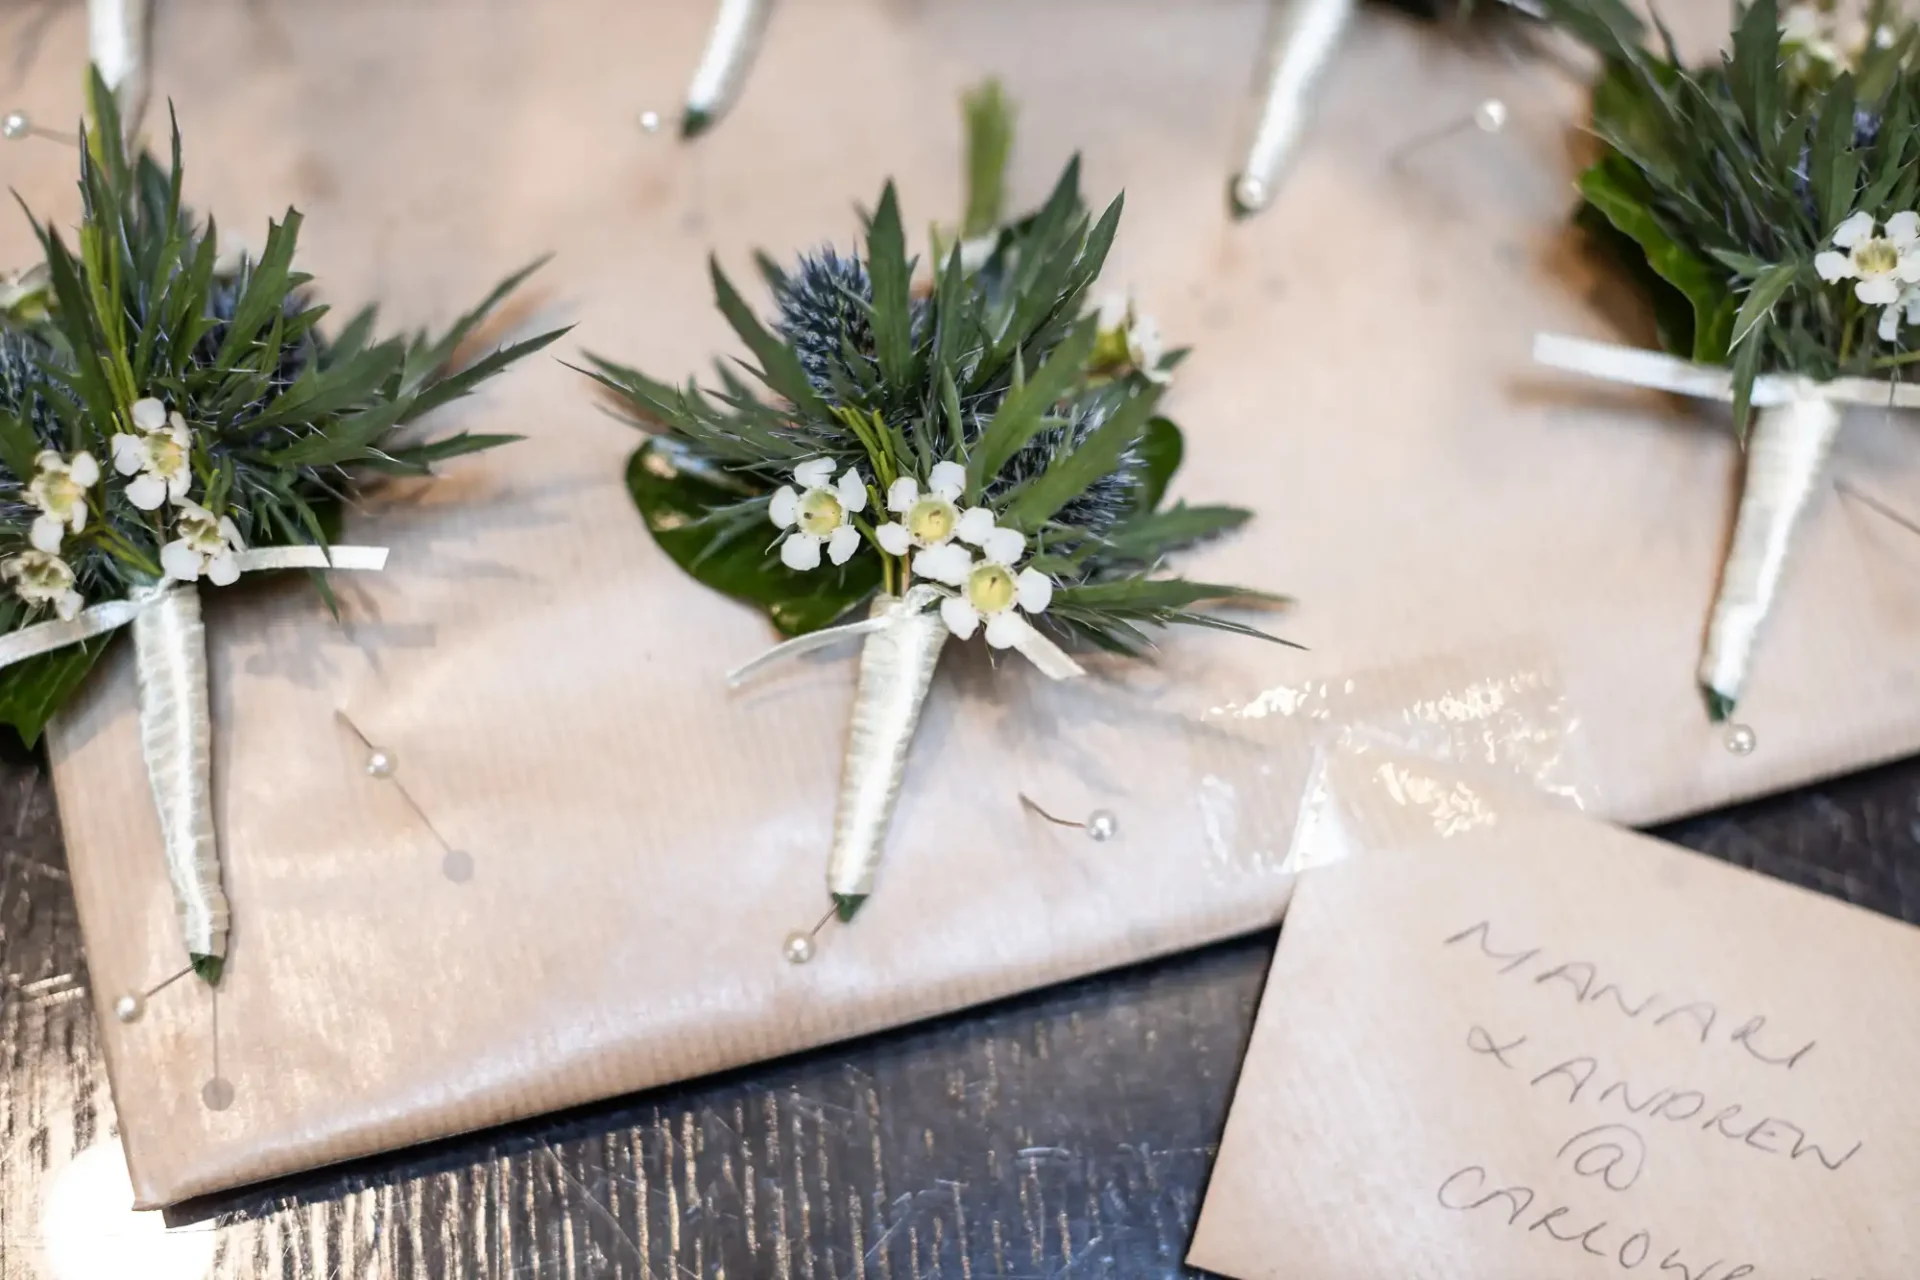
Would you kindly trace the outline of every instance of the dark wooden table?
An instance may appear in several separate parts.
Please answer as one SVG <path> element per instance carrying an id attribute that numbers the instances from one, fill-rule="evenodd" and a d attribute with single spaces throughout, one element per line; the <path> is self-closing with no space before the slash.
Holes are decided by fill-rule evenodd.
<path id="1" fill-rule="evenodd" d="M 489 1277 L 883 1277 L 887 1279 L 1192 1276 L 1180 1263 L 1207 1177 L 1275 937 L 1271 932 L 858 1043 L 195 1205 L 175 1222 L 212 1237 L 211 1265 L 151 1280 L 198 1280 L 198 1276 L 338 1280 Z M 80 1280 L 49 1273 L 42 1206 L 76 1153 L 111 1139 L 113 1124 L 50 782 L 43 765 L 14 749 L 0 749 L 0 1101 L 6 1160 L 0 1168 L 0 1280 Z M 1920 759 L 1669 827 L 1660 834 L 1725 859 L 1880 911 L 1920 922 Z M 102 1203 L 103 1232 L 127 1219 Z"/>

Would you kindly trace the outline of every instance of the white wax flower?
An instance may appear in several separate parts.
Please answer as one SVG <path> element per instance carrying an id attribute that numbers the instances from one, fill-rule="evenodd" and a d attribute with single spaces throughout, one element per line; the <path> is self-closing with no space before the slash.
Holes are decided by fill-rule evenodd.
<path id="1" fill-rule="evenodd" d="M 45 450 L 35 458 L 35 475 L 26 489 L 25 500 L 41 512 L 31 526 L 30 541 L 37 550 L 52 555 L 59 551 L 67 530 L 77 533 L 84 531 L 88 515 L 88 493 L 101 477 L 98 465 L 89 452 L 81 451 L 66 459 L 56 451 Z"/>
<path id="2" fill-rule="evenodd" d="M 1824 251 L 1815 256 L 1814 265 L 1821 278 L 1830 283 L 1853 278 L 1855 294 L 1862 303 L 1884 307 L 1878 332 L 1889 341 L 1898 328 L 1900 306 L 1907 286 L 1920 282 L 1920 213 L 1905 210 L 1887 218 L 1882 234 L 1871 214 L 1860 210 L 1842 222 L 1831 237 L 1835 246 L 1847 252 Z"/>
<path id="3" fill-rule="evenodd" d="M 178 503 L 186 499 L 191 483 L 191 434 L 181 413 L 168 413 L 160 400 L 146 397 L 133 405 L 134 432 L 118 432 L 112 437 L 113 463 L 118 474 L 138 477 L 125 486 L 129 501 L 140 510 L 151 512 L 169 500 Z"/>
<path id="4" fill-rule="evenodd" d="M 169 579 L 189 582 L 196 581 L 203 575 L 215 586 L 231 585 L 241 575 L 236 554 L 246 546 L 232 518 L 219 516 L 188 500 L 181 499 L 176 504 L 175 539 L 164 545 L 161 551 L 162 568 Z"/>
<path id="5" fill-rule="evenodd" d="M 0 563 L 0 578 L 13 585 L 16 594 L 31 607 L 51 606 L 62 620 L 71 620 L 79 613 L 85 601 L 76 588 L 73 568 L 57 555 L 41 550 L 27 550 Z"/>
<path id="6" fill-rule="evenodd" d="M 781 560 L 790 568 L 803 572 L 819 566 L 823 542 L 832 564 L 843 565 L 859 547 L 860 535 L 851 518 L 867 506 L 867 487 L 857 471 L 850 467 L 834 482 L 832 476 L 834 461 L 823 457 L 802 462 L 793 469 L 795 486 L 782 485 L 771 497 L 768 515 L 779 528 L 793 530 L 781 542 Z"/>
<path id="7" fill-rule="evenodd" d="M 957 462 L 943 461 L 932 468 L 928 478 L 928 490 L 922 494 L 917 479 L 904 475 L 888 488 L 887 508 L 904 519 L 881 524 L 875 531 L 877 540 L 890 555 L 904 556 L 914 547 L 926 548 L 944 545 L 953 539 L 960 517 L 956 503 L 966 484 L 966 468 Z"/>
<path id="8" fill-rule="evenodd" d="M 975 507 L 962 514 L 954 533 L 959 540 L 920 551 L 912 563 L 915 574 L 957 589 L 957 593 L 942 600 L 942 618 L 954 636 L 965 641 L 985 619 L 987 640 L 996 649 L 1016 646 L 1030 627 L 1024 616 L 1046 611 L 1055 586 L 1051 579 L 1030 567 L 1014 572 L 1027 541 L 1019 531 L 997 526 L 990 510 Z M 979 546 L 982 555 L 976 560 L 961 542 Z"/>
<path id="9" fill-rule="evenodd" d="M 1172 373 L 1159 367 L 1165 353 L 1165 345 L 1155 319 L 1135 308 L 1130 297 L 1118 293 L 1104 296 L 1098 307 L 1096 354 L 1103 348 L 1114 351 L 1124 350 L 1127 364 L 1154 383 L 1165 384 L 1171 381 Z"/>

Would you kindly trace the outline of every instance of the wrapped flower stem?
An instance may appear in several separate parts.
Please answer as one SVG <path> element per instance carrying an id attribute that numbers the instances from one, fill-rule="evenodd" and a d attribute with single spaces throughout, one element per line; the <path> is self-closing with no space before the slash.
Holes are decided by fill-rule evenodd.
<path id="1" fill-rule="evenodd" d="M 1794 533 L 1819 484 L 1842 421 L 1839 407 L 1825 398 L 1807 397 L 1759 410 L 1747 439 L 1745 475 L 1733 537 L 1714 602 L 1699 678 L 1713 720 L 1723 720 L 1733 711 L 1747 676 L 1758 633 L 1773 604 Z"/>
<path id="2" fill-rule="evenodd" d="M 689 85 L 682 121 L 682 136 L 690 139 L 702 133 L 730 108 L 750 68 L 772 7 L 772 0 L 721 0 L 705 51 Z"/>
<path id="3" fill-rule="evenodd" d="M 194 972 L 210 984 L 217 985 L 225 962 L 230 914 L 223 888 L 213 821 L 210 777 L 211 731 L 206 642 L 198 587 L 190 584 L 165 588 L 133 621 L 142 752 L 161 827 L 166 861 L 181 921 L 183 938 Z"/>
<path id="4" fill-rule="evenodd" d="M 1264 209 L 1271 199 L 1280 173 L 1289 160 L 1304 130 L 1316 85 L 1336 53 L 1356 7 L 1356 0 L 1277 0 L 1270 18 L 1269 42 L 1265 56 L 1266 90 L 1245 158 L 1231 185 L 1231 204 L 1236 215 L 1245 217 Z"/>
<path id="5" fill-rule="evenodd" d="M 938 614 L 884 593 L 872 602 L 871 617 L 886 619 L 886 626 L 867 635 L 862 646 L 827 875 L 828 890 L 843 921 L 849 920 L 872 891 L 915 730 L 949 632 Z"/>

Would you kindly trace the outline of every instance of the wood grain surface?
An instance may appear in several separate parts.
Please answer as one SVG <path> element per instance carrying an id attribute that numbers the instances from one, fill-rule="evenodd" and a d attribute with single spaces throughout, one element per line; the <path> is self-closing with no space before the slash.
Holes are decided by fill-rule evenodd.
<path id="1" fill-rule="evenodd" d="M 0 1280 L 231 1280 L 406 1280 L 527 1277 L 880 1277 L 884 1278 L 1165 1277 L 1197 1274 L 1181 1265 L 1274 940 L 1270 933 L 824 1052 L 194 1205 L 172 1216 L 188 1247 L 145 1254 L 141 1226 L 93 1180 L 84 1225 L 102 1237 L 124 1231 L 130 1271 L 60 1270 L 123 1254 L 66 1250 L 48 1231 L 74 1232 L 74 1197 L 60 1188 L 77 1155 L 113 1140 L 113 1119 L 46 767 L 14 751 L 0 760 L 0 1118 Z M 1679 825 L 1661 833 L 1710 854 L 1884 912 L 1920 922 L 1920 761 L 1912 761 Z"/>

